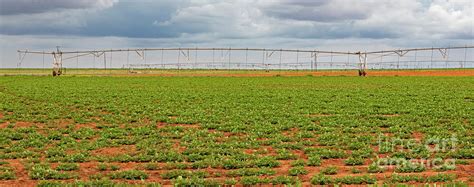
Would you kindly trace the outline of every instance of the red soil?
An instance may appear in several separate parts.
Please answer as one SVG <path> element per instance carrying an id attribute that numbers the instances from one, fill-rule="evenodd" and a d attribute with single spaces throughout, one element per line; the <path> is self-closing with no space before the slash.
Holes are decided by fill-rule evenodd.
<path id="1" fill-rule="evenodd" d="M 75 127 L 76 130 L 82 128 L 88 128 L 97 129 L 97 124 L 95 123 L 88 123 L 86 124 L 76 124 Z"/>
<path id="2" fill-rule="evenodd" d="M 424 135 L 422 133 L 418 132 L 414 132 L 413 135 L 414 139 L 419 140 L 419 141 L 422 140 Z"/>
<path id="3" fill-rule="evenodd" d="M 9 122 L 4 122 L 6 123 L 0 123 L 0 129 L 7 128 L 7 127 L 9 124 Z"/>
<path id="4" fill-rule="evenodd" d="M 14 168 L 15 172 L 16 178 L 15 180 L 0 180 L 0 186 L 36 186 L 36 185 L 38 181 L 34 180 L 31 180 L 28 175 L 28 172 L 22 163 L 17 159 L 11 159 L 7 160 L 3 160 L 7 162 L 8 162 L 10 167 Z"/>
<path id="5" fill-rule="evenodd" d="M 16 122 L 14 126 L 14 128 L 26 128 L 34 126 L 36 124 L 29 122 Z"/>
<path id="6" fill-rule="evenodd" d="M 40 129 L 42 129 L 46 126 L 45 125 L 41 123 L 25 122 L 15 122 L 13 126 L 13 128 L 23 128 L 36 127 Z M 8 125 L 12 123 L 10 122 L 6 122 L 4 123 L 0 123 L 0 129 L 5 128 L 7 128 Z"/>
<path id="7" fill-rule="evenodd" d="M 133 145 L 121 145 L 123 146 L 115 147 L 110 147 L 102 148 L 95 150 L 91 151 L 93 155 L 99 155 L 114 156 L 129 153 L 133 152 L 135 150 L 135 146 Z"/>

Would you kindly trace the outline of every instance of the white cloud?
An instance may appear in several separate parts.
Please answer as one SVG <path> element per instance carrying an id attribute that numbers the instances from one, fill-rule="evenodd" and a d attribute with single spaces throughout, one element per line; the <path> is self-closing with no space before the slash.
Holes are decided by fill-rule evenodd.
<path id="1" fill-rule="evenodd" d="M 158 26 L 165 26 L 183 28 L 183 33 L 206 32 L 222 37 L 252 37 L 259 36 L 263 33 L 268 33 L 271 29 L 267 19 L 260 9 L 254 6 L 251 6 L 250 1 L 218 1 L 220 2 L 208 3 L 198 2 L 192 3 L 188 6 L 177 9 L 170 19 L 156 24 Z"/>
<path id="2" fill-rule="evenodd" d="M 93 48 L 97 43 L 97 39 L 111 45 L 97 46 L 108 48 L 159 46 L 223 46 L 292 48 L 319 47 L 333 49 L 350 50 L 352 46 L 381 48 L 402 47 L 423 47 L 473 44 L 474 36 L 474 8 L 472 0 L 265 0 L 165 0 L 158 1 L 142 0 L 133 1 L 101 0 L 79 0 L 75 1 L 57 0 L 36 1 L 32 0 L 0 0 L 2 12 L 0 18 L 0 35 L 2 42 L 2 60 L 13 53 L 4 51 L 14 51 L 19 48 L 29 48 L 39 41 L 42 48 L 73 43 L 73 48 Z M 3 11 L 7 4 L 12 8 L 12 3 L 20 4 L 29 1 L 46 3 L 38 7 L 18 6 L 7 12 Z M 29 41 L 20 40 L 21 36 L 15 35 L 26 35 Z M 44 7 L 56 3 L 56 7 Z M 95 36 L 115 36 L 113 37 L 90 37 Z M 134 37 L 152 37 L 157 38 L 134 38 Z M 12 59 L 17 56 L 13 54 Z"/>
<path id="3" fill-rule="evenodd" d="M 239 37 L 246 38 L 250 37 L 281 36 L 304 38 L 345 38 L 349 37 L 362 38 L 415 38 L 432 39 L 455 38 L 474 38 L 472 31 L 473 24 L 472 1 L 466 0 L 437 0 L 427 3 L 422 1 L 406 0 L 323 0 L 314 1 L 300 0 L 295 1 L 287 0 L 261 0 L 259 1 L 194 1 L 187 6 L 179 7 L 170 19 L 160 22 L 157 26 L 177 27 L 182 29 L 183 33 L 189 34 L 198 33 L 213 33 L 217 37 Z"/>

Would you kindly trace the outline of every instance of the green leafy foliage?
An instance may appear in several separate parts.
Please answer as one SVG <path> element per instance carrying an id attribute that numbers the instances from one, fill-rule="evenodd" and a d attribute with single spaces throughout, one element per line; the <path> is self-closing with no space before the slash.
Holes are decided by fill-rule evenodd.
<path id="1" fill-rule="evenodd" d="M 376 180 L 375 176 L 363 175 L 361 176 L 346 176 L 338 178 L 336 178 L 335 183 L 346 184 L 372 184 L 376 183 L 377 179 Z"/>
<path id="2" fill-rule="evenodd" d="M 205 179 L 193 176 L 194 177 L 188 178 L 178 177 L 178 178 L 173 180 L 173 182 L 174 186 L 204 186 L 217 187 L 221 186 L 219 181 L 214 180 L 210 179 Z"/>
<path id="3" fill-rule="evenodd" d="M 382 166 L 381 166 L 376 162 L 374 162 L 370 164 L 367 169 L 368 173 L 381 173 L 385 171 L 386 169 Z"/>
<path id="4" fill-rule="evenodd" d="M 148 174 L 143 171 L 137 170 L 127 170 L 123 171 L 120 171 L 111 173 L 110 176 L 111 179 L 118 179 L 135 180 L 143 180 L 148 178 Z"/>
<path id="5" fill-rule="evenodd" d="M 290 165 L 294 167 L 299 166 L 305 166 L 306 164 L 307 163 L 303 160 L 296 160 L 292 162 L 291 163 Z"/>
<path id="6" fill-rule="evenodd" d="M 50 166 L 42 164 L 38 164 L 34 165 L 30 168 L 29 173 L 30 178 L 34 180 L 48 180 L 50 179 L 61 180 L 74 178 L 75 176 L 72 175 L 68 173 L 62 172 L 57 171 L 50 168 Z"/>
<path id="7" fill-rule="evenodd" d="M 298 184 L 301 182 L 297 179 L 299 178 L 287 176 L 278 176 L 271 179 L 271 183 L 274 185 L 293 185 Z"/>
<path id="8" fill-rule="evenodd" d="M 308 164 L 306 165 L 311 166 L 320 166 L 321 164 L 321 158 L 318 156 L 310 156 L 308 159 Z"/>
<path id="9" fill-rule="evenodd" d="M 302 166 L 298 166 L 290 168 L 288 172 L 289 172 L 289 175 L 294 176 L 303 175 L 308 174 L 308 171 Z"/>
<path id="10" fill-rule="evenodd" d="M 339 169 L 335 166 L 329 166 L 321 170 L 321 173 L 327 175 L 333 175 L 337 174 L 338 170 Z"/>
<path id="11" fill-rule="evenodd" d="M 58 165 L 55 169 L 61 171 L 70 171 L 77 170 L 79 169 L 79 165 L 74 163 L 62 163 Z"/>
<path id="12" fill-rule="evenodd" d="M 13 168 L 12 168 L 8 166 L 2 166 L 8 164 L 8 162 L 2 162 L 0 165 L 0 180 L 12 180 L 16 179 L 16 176 L 14 172 Z"/>
<path id="13" fill-rule="evenodd" d="M 333 179 L 330 177 L 326 176 L 322 174 L 316 174 L 318 175 L 314 175 L 311 179 L 311 184 L 316 185 L 326 185 L 334 183 Z"/>
<path id="14" fill-rule="evenodd" d="M 258 78 L 198 77 L 41 77 L 20 76 L 16 77 L 0 77 L 0 112 L 3 116 L 0 120 L 0 159 L 20 159 L 33 180 L 58 180 L 73 179 L 82 172 L 77 163 L 99 163 L 90 181 L 104 181 L 108 178 L 139 180 L 144 178 L 143 172 L 185 186 L 192 183 L 212 186 L 218 183 L 241 184 L 298 184 L 297 176 L 308 174 L 306 170 L 322 172 L 311 179 L 312 184 L 370 184 L 374 180 L 364 175 L 366 167 L 368 173 L 380 173 L 385 171 L 386 166 L 394 167 L 395 172 L 410 175 L 427 171 L 448 171 L 465 172 L 451 165 L 443 165 L 434 169 L 410 162 L 417 159 L 441 158 L 446 159 L 457 159 L 456 163 L 469 165 L 473 157 L 472 136 L 472 77 L 370 77 L 363 79 L 352 77 L 264 77 Z M 351 170 L 352 174 L 346 178 L 327 176 L 337 174 L 337 168 L 325 164 L 334 159 L 344 162 L 346 169 L 356 165 L 360 170 Z M 0 179 L 7 180 L 15 179 L 15 168 L 1 161 L 0 167 L 9 168 L 0 171 Z M 431 150 L 440 141 L 451 138 L 453 134 L 457 135 L 455 143 L 446 142 L 447 150 Z M 449 181 L 441 175 L 423 182 Z M 135 165 L 133 170 L 123 170 L 127 164 Z M 288 173 L 278 171 L 291 165 Z M 374 160 L 373 164 L 365 165 L 365 160 Z M 203 172 L 216 169 L 220 172 Z M 386 158 L 377 158 L 381 153 Z M 73 184 L 73 180 L 63 182 Z"/>
<path id="15" fill-rule="evenodd" d="M 255 176 L 270 175 L 274 175 L 276 172 L 273 170 L 265 168 L 244 168 L 236 170 L 227 172 L 227 176 L 233 177 L 244 176 Z"/>
<path id="16" fill-rule="evenodd" d="M 248 177 L 243 177 L 240 179 L 240 183 L 243 185 L 254 185 L 263 184 L 267 184 L 271 182 L 269 179 L 265 178 L 260 178 L 256 176 L 246 176 Z"/>
<path id="17" fill-rule="evenodd" d="M 364 163 L 364 159 L 363 159 L 359 157 L 350 157 L 348 158 L 344 161 L 345 165 L 355 166 L 356 165 L 363 165 Z"/>

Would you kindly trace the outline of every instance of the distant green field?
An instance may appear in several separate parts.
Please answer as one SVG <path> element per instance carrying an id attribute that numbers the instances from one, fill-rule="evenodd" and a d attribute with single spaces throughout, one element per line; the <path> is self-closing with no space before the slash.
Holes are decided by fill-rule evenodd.
<path id="1" fill-rule="evenodd" d="M 209 77 L 62 77 L 0 76 L 0 184 L 13 184 L 20 179 L 27 183 L 44 185 L 60 183 L 103 185 L 114 183 L 185 184 L 203 185 L 234 184 L 252 185 L 259 184 L 386 184 L 408 183 L 412 184 L 441 183 L 457 184 L 463 186 L 472 185 L 474 160 L 474 79 L 470 77 Z M 26 170 L 27 175 L 22 177 L 19 165 Z"/>
<path id="2" fill-rule="evenodd" d="M 136 69 L 132 70 L 126 69 L 67 69 L 63 69 L 63 76 L 143 76 L 248 76 L 300 76 L 311 75 L 320 76 L 358 76 L 357 70 L 353 69 L 327 70 L 251 70 L 239 70 L 235 69 L 231 70 L 215 69 Z M 374 69 L 368 70 L 368 76 L 392 76 L 396 75 L 405 76 L 407 75 L 412 76 L 436 76 L 449 74 L 451 75 L 466 76 L 474 76 L 474 69 L 470 68 L 466 68 L 462 69 L 402 69 L 398 70 L 394 69 Z M 45 69 L 24 68 L 20 69 L 0 69 L 0 76 L 21 75 L 46 76 L 52 76 L 52 69 Z"/>
<path id="3" fill-rule="evenodd" d="M 229 70 L 195 69 L 180 69 L 182 70 L 174 69 L 135 69 L 130 71 L 129 69 L 63 69 L 64 76 L 73 75 L 132 75 L 141 74 L 148 75 L 146 74 L 163 75 L 198 75 L 203 74 L 216 75 L 220 75 L 232 73 L 233 74 L 242 75 L 260 73 L 264 73 L 269 72 L 264 70 Z M 0 69 L 0 75 L 52 75 L 52 69 L 33 69 L 26 68 L 24 69 Z M 281 72 L 285 73 L 294 72 L 312 72 L 307 70 L 300 71 L 294 70 L 273 70 L 270 72 Z M 354 70 L 334 70 L 337 71 L 356 71 Z M 332 71 L 330 70 L 318 70 L 321 71 Z"/>

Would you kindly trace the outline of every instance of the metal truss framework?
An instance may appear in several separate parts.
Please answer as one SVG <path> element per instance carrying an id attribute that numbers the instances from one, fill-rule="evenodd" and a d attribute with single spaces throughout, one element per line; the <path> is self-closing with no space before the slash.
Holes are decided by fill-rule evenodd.
<path id="1" fill-rule="evenodd" d="M 459 68 L 465 68 L 467 63 L 474 63 L 474 59 L 469 51 L 474 49 L 474 46 L 463 46 L 459 47 L 427 48 L 413 48 L 363 52 L 359 51 L 355 52 L 328 51 L 314 50 L 282 49 L 248 48 L 149 48 L 127 49 L 94 50 L 74 51 L 61 51 L 58 46 L 56 51 L 48 52 L 40 51 L 18 50 L 19 58 L 17 66 L 21 67 L 23 60 L 27 54 L 32 54 L 43 55 L 43 64 L 44 62 L 44 55 L 52 55 L 53 59 L 53 76 L 61 75 L 64 62 L 75 59 L 78 65 L 80 57 L 91 56 L 95 59 L 103 57 L 103 68 L 107 69 L 107 62 L 108 60 L 110 69 L 112 65 L 112 57 L 114 53 L 126 53 L 126 63 L 121 66 L 130 70 L 142 68 L 179 69 L 263 69 L 267 70 L 274 69 L 289 69 L 287 70 L 298 69 L 312 70 L 327 69 L 358 69 L 361 76 L 365 76 L 367 69 L 375 69 L 383 67 L 389 69 L 399 69 L 404 65 L 408 68 L 410 64 L 431 63 L 431 66 L 421 66 L 433 68 L 433 63 L 440 62 L 445 62 L 448 69 L 448 63 L 455 63 L 459 64 Z M 147 53 L 161 53 L 159 59 L 153 59 L 151 63 L 147 63 Z M 138 57 L 143 63 L 130 63 L 130 52 Z M 450 55 L 450 51 L 458 51 L 458 60 L 449 59 Z M 441 59 L 433 59 L 436 54 L 440 55 Z M 427 53 L 432 55 L 418 55 L 421 53 Z M 401 60 L 401 58 L 407 58 L 409 56 L 410 60 Z M 166 52 L 167 59 L 164 58 Z M 411 57 L 407 54 L 413 54 Z"/>

